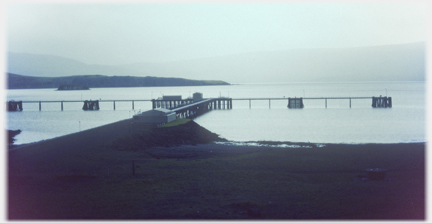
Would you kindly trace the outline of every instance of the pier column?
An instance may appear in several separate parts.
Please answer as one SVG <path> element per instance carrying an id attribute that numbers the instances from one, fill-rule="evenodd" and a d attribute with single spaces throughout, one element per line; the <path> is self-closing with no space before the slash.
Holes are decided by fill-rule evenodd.
<path id="1" fill-rule="evenodd" d="M 249 99 L 249 108 L 251 108 L 251 99 Z"/>
<path id="2" fill-rule="evenodd" d="M 301 98 L 288 98 L 288 106 L 286 107 L 291 108 L 304 108 L 303 99 Z"/>
<path id="3" fill-rule="evenodd" d="M 349 106 L 351 109 L 351 97 L 349 100 Z"/>
<path id="4" fill-rule="evenodd" d="M 155 109 L 156 107 L 156 103 L 154 99 L 152 99 L 152 109 Z"/>
<path id="5" fill-rule="evenodd" d="M 327 108 L 327 98 L 325 98 L 325 108 Z"/>
<path id="6" fill-rule="evenodd" d="M 8 101 L 6 105 L 7 112 L 8 111 L 22 111 L 23 109 L 22 105 L 22 101 L 16 101 L 18 102 L 12 101 Z"/>
<path id="7" fill-rule="evenodd" d="M 41 102 L 39 102 L 39 111 L 41 111 Z"/>
<path id="8" fill-rule="evenodd" d="M 269 110 L 271 107 L 271 100 L 269 98 Z"/>
<path id="9" fill-rule="evenodd" d="M 115 101 L 113 101 L 113 108 L 115 111 Z"/>
<path id="10" fill-rule="evenodd" d="M 61 111 L 63 111 L 63 100 L 61 103 Z"/>
<path id="11" fill-rule="evenodd" d="M 132 101 L 132 110 L 134 110 L 134 101 Z"/>
<path id="12" fill-rule="evenodd" d="M 372 97 L 372 107 L 376 108 L 376 107 L 380 108 L 385 107 L 392 107 L 391 97 L 383 97 L 379 96 L 381 97 Z"/>

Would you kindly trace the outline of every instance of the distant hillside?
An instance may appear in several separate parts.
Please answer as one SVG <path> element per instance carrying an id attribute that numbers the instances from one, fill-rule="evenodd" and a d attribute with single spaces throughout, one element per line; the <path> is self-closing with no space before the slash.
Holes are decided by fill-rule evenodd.
<path id="1" fill-rule="evenodd" d="M 279 51 L 255 52 L 189 60 L 158 63 L 150 63 L 146 62 L 114 66 L 106 65 L 90 65 L 78 61 L 56 56 L 16 53 L 8 52 L 8 72 L 25 75 L 51 77 L 95 74 L 124 76 L 128 75 L 135 76 L 175 77 L 199 80 L 215 78 L 233 83 L 270 82 L 331 82 L 354 81 L 425 81 L 425 61 L 426 55 L 425 42 L 418 43 L 364 47 L 344 48 L 296 49 Z"/>
<path id="2" fill-rule="evenodd" d="M 140 71 L 155 74 L 175 74 L 182 77 L 196 77 L 203 73 L 211 77 L 216 76 L 231 83 L 262 82 L 335 82 L 358 81 L 425 81 L 425 43 L 348 48 L 298 49 L 279 51 L 255 52 L 192 60 L 173 62 L 161 64 L 151 64 L 147 63 L 126 65 L 122 66 L 132 72 Z"/>
<path id="3" fill-rule="evenodd" d="M 34 77 L 8 73 L 7 85 L 8 89 L 19 89 L 42 88 L 57 88 L 62 85 L 73 85 L 88 86 L 89 88 L 108 87 L 141 87 L 164 86 L 190 86 L 213 85 L 229 85 L 229 83 L 222 81 L 211 81 L 192 80 L 180 78 L 169 78 L 147 77 L 121 76 L 88 75 L 79 76 L 57 77 Z"/>

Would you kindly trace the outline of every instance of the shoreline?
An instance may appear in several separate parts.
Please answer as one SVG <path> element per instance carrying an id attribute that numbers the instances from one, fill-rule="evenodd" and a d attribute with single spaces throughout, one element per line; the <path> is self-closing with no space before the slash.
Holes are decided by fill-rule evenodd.
<path id="1" fill-rule="evenodd" d="M 277 140 L 279 141 L 264 140 L 252 141 L 250 140 L 246 141 L 242 141 L 228 140 L 221 137 L 222 141 L 215 141 L 215 143 L 220 143 L 229 146 L 252 146 L 285 147 L 291 147 L 295 148 L 297 145 L 301 145 L 305 146 L 310 145 L 318 145 L 322 146 L 331 145 L 369 145 L 367 144 L 376 145 L 384 145 L 393 144 L 391 145 L 400 144 L 423 144 L 425 145 L 429 142 L 425 141 L 398 142 L 374 142 L 352 143 L 342 142 L 338 143 L 314 142 L 303 142 L 283 141 Z M 12 150 L 21 148 L 37 144 L 43 142 L 47 141 L 60 139 L 67 136 L 77 134 L 84 131 L 79 132 L 71 133 L 66 135 L 58 136 L 53 138 L 32 142 L 20 144 L 16 144 L 12 143 L 7 145 L 8 150 Z M 93 129 L 97 129 L 102 127 L 120 122 L 128 121 L 132 121 L 132 119 L 128 119 L 100 126 L 91 129 L 83 130 L 88 131 Z M 20 130 L 6 130 L 8 133 L 12 132 L 19 131 L 20 133 L 14 134 L 13 136 L 9 136 L 9 141 L 14 140 L 13 137 L 23 132 Z M 170 146 L 175 146 L 174 144 Z"/>
<path id="2" fill-rule="evenodd" d="M 130 128 L 131 118 L 122 121 L 52 139 L 17 147 L 8 151 L 8 219 L 246 219 L 425 219 L 425 143 L 365 144 L 337 144 L 289 143 L 300 146 L 291 148 L 251 145 L 229 145 L 213 142 L 218 140 L 230 143 L 198 125 L 192 121 L 185 125 L 163 128 Z M 384 168 L 388 170 L 384 181 L 359 181 L 355 179 L 365 179 L 367 168 Z"/>

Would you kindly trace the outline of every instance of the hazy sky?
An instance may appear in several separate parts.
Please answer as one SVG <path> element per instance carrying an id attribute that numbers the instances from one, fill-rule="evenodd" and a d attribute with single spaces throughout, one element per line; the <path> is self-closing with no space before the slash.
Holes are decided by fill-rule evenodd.
<path id="1" fill-rule="evenodd" d="M 6 46 L 8 51 L 22 53 L 50 54 L 67 57 L 91 64 L 119 64 L 139 62 L 159 62 L 258 51 L 286 50 L 296 48 L 317 48 L 362 46 L 407 43 L 421 41 L 426 41 L 426 1 L 366 3 L 284 3 L 280 2 L 270 3 L 239 3 L 233 4 L 217 2 L 213 3 L 134 3 L 60 4 L 48 3 L 42 4 L 16 3 L 12 2 L 7 3 Z"/>

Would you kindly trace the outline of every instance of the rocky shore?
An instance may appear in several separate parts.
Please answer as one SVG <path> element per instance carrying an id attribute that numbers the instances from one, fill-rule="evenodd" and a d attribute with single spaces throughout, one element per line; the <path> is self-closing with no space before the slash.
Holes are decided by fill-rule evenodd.
<path id="1" fill-rule="evenodd" d="M 363 144 L 359 145 L 291 143 L 292 147 L 279 147 L 280 143 L 263 142 L 250 146 L 233 145 L 192 121 L 182 125 L 170 127 L 136 127 L 130 119 L 69 135 L 26 145 L 19 145 L 8 151 L 8 220 L 29 219 L 37 220 L 52 219 L 62 220 L 93 219 L 163 219 L 170 220 L 193 219 L 247 219 L 378 220 L 425 220 L 425 143 L 383 144 Z M 382 168 L 387 170 L 384 180 L 371 180 L 366 172 L 367 168 Z"/>

